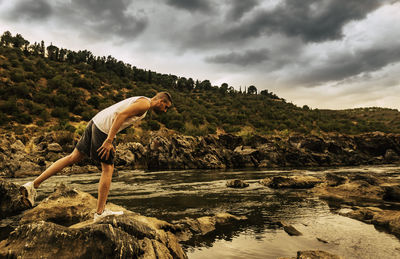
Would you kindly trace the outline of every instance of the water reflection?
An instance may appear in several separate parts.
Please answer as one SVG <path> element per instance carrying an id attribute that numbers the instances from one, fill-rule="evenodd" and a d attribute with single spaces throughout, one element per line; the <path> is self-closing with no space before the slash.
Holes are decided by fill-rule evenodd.
<path id="1" fill-rule="evenodd" d="M 263 258 L 292 257 L 298 250 L 321 249 L 350 258 L 397 258 L 400 251 L 400 241 L 394 237 L 378 231 L 372 226 L 344 217 L 332 213 L 328 205 L 312 195 L 306 190 L 275 190 L 262 186 L 258 181 L 268 176 L 285 175 L 310 175 L 320 177 L 329 172 L 342 172 L 347 174 L 357 172 L 370 172 L 400 178 L 400 167 L 382 167 L 363 167 L 343 168 L 241 171 L 216 171 L 202 170 L 146 172 L 137 170 L 131 171 L 120 171 L 118 176 L 114 177 L 109 198 L 110 201 L 147 216 L 152 216 L 169 221 L 173 221 L 187 217 L 199 217 L 220 212 L 227 212 L 240 216 L 246 216 L 248 220 L 221 228 L 203 237 L 196 237 L 183 244 L 190 258 Z M 51 178 L 42 185 L 39 191 L 39 200 L 48 196 L 59 182 L 63 182 L 83 191 L 88 192 L 97 197 L 98 174 L 59 176 Z M 304 236 L 290 237 L 276 223 L 283 220 L 293 224 Z M 242 179 L 251 184 L 246 189 L 232 189 L 224 186 L 229 179 Z M 13 179 L 14 182 L 23 183 L 27 179 Z"/>

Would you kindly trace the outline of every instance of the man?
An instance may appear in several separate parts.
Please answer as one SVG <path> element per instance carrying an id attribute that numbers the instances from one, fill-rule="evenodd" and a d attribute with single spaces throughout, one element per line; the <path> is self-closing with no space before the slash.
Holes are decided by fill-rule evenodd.
<path id="1" fill-rule="evenodd" d="M 105 206 L 109 191 L 114 167 L 115 149 L 113 145 L 113 141 L 117 133 L 130 126 L 135 122 L 144 118 L 149 109 L 158 112 L 166 112 L 173 102 L 170 94 L 166 92 L 159 92 L 151 99 L 143 96 L 131 97 L 115 104 L 99 112 L 88 124 L 83 135 L 79 141 L 71 154 L 58 160 L 54 163 L 32 182 L 29 182 L 21 186 L 21 190 L 28 199 L 33 207 L 36 196 L 36 190 L 41 183 L 64 168 L 78 162 L 86 155 L 95 160 L 101 163 L 102 172 L 99 183 L 98 192 L 97 209 L 93 219 L 96 221 L 101 218 L 110 215 L 120 215 L 124 212 L 115 212 L 105 209 Z"/>

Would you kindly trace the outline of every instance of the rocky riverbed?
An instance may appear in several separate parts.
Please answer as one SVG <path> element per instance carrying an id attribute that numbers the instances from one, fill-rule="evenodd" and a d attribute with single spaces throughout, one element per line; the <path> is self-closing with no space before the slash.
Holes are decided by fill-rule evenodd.
<path id="1" fill-rule="evenodd" d="M 354 136 L 338 135 L 312 136 L 294 135 L 285 137 L 271 136 L 267 137 L 255 136 L 244 139 L 242 137 L 229 134 L 212 135 L 197 137 L 178 135 L 162 136 L 154 134 L 149 137 L 148 143 L 131 142 L 119 144 L 116 148 L 116 169 L 144 169 L 153 170 L 176 169 L 216 169 L 239 168 L 270 168 L 293 167 L 338 166 L 374 165 L 400 162 L 400 135 L 376 132 Z M 53 162 L 71 152 L 77 140 L 71 141 L 57 139 L 53 133 L 46 133 L 46 135 L 20 139 L 10 134 L 3 135 L 0 139 L 0 176 L 13 177 L 24 177 L 30 175 L 38 175 Z M 71 174 L 93 172 L 99 172 L 98 167 L 91 165 L 87 159 L 77 165 L 64 169 L 63 174 Z"/>
<path id="2" fill-rule="evenodd" d="M 197 235 L 204 235 L 215 230 L 220 226 L 247 219 L 243 217 L 237 217 L 227 213 L 220 213 L 216 215 L 178 221 L 173 224 L 155 218 L 143 216 L 111 203 L 107 204 L 108 209 L 125 212 L 120 216 L 110 216 L 93 223 L 93 215 L 96 204 L 96 199 L 87 193 L 61 185 L 47 198 L 33 208 L 27 209 L 28 204 L 25 197 L 15 192 L 18 186 L 0 179 L 0 191 L 2 195 L 0 199 L 2 218 L 8 217 L 9 221 L 3 221 L 1 227 L 2 235 L 0 245 L 0 258 L 52 258 L 56 257 L 63 258 L 91 258 L 95 257 L 104 258 L 188 258 L 178 241 L 188 240 Z"/>
<path id="3" fill-rule="evenodd" d="M 280 255 L 291 255 L 284 258 L 356 258 L 361 255 L 365 258 L 375 258 L 380 255 L 386 258 L 395 258 L 400 248 L 399 241 L 389 241 L 388 237 L 365 227 L 363 223 L 349 225 L 350 217 L 375 226 L 379 230 L 397 236 L 400 228 L 400 206 L 398 191 L 400 184 L 400 169 L 396 167 L 377 167 L 371 171 L 366 168 L 350 168 L 325 169 L 323 174 L 305 170 L 297 170 L 272 174 L 268 172 L 254 172 L 250 174 L 226 173 L 215 171 L 206 174 L 218 181 L 204 183 L 208 190 L 222 187 L 219 200 L 229 194 L 231 203 L 242 201 L 236 206 L 221 205 L 217 210 L 201 210 L 203 215 L 176 218 L 168 221 L 145 216 L 138 214 L 136 209 L 128 210 L 113 204 L 106 205 L 112 209 L 125 211 L 124 216 L 109 218 L 97 223 L 91 221 L 96 201 L 90 194 L 62 185 L 44 199 L 39 199 L 40 203 L 34 208 L 30 208 L 18 191 L 18 186 L 7 180 L 0 182 L 0 201 L 1 215 L 7 217 L 1 221 L 0 257 L 26 255 L 37 249 L 42 255 L 68 257 L 84 257 L 90 254 L 107 254 L 111 257 L 124 257 L 134 256 L 142 258 L 185 258 L 188 254 L 187 246 L 200 245 L 211 237 L 210 246 L 223 250 L 215 236 L 226 236 L 234 246 L 236 241 L 233 234 L 239 225 L 267 224 L 274 227 L 264 235 L 273 242 L 285 242 L 284 247 L 294 252 L 276 252 L 260 258 L 276 258 Z M 152 207 L 157 205 L 152 203 L 146 204 L 164 190 L 159 179 L 172 177 L 168 172 L 137 174 L 134 182 L 140 185 L 145 176 L 157 187 L 157 191 L 141 202 L 132 196 L 136 203 Z M 250 206 L 255 205 L 270 204 L 264 212 L 271 213 L 279 207 L 279 214 L 272 214 L 269 221 L 261 223 L 250 214 L 247 220 L 236 207 Z M 206 180 L 200 178 L 192 185 L 181 182 L 191 174 L 184 171 L 175 174 L 180 177 L 170 181 L 171 191 L 185 194 L 182 184 L 189 190 L 199 192 L 199 181 Z M 311 197 L 318 197 L 326 202 L 334 215 L 321 215 L 318 209 L 314 211 L 307 203 L 318 201 Z M 257 240 L 240 239 L 239 246 L 248 246 L 255 255 L 266 250 L 265 244 L 255 252 Z M 201 258 L 212 255 L 224 255 L 221 250 L 212 250 L 206 254 L 189 250 L 189 258 Z M 268 194 L 265 198 L 273 203 L 255 203 L 247 198 L 253 193 L 258 196 Z M 296 220 L 291 213 L 304 213 L 308 214 L 305 219 Z M 132 174 L 120 172 L 120 181 L 130 181 L 128 176 Z M 293 196 L 295 203 L 287 205 L 286 195 Z M 301 251 L 296 255 L 292 246 L 314 251 Z M 64 247 L 78 247 L 80 251 L 63 251 Z M 193 209 L 193 203 L 184 203 L 188 210 Z M 54 240 L 54 247 L 41 240 Z M 95 245 L 101 239 L 104 246 L 100 248 Z M 185 196 L 172 196 L 176 202 Z M 344 235 L 350 235 L 341 241 L 337 238 Z M 232 180 L 223 180 L 228 174 Z M 231 214 L 223 213 L 225 207 Z M 221 180 L 217 180 L 219 174 L 223 174 Z M 351 236 L 350 231 L 355 231 L 355 236 Z M 245 254 L 234 254 L 243 258 Z M 125 189 L 128 185 L 120 185 Z M 172 187 L 171 182 L 177 182 Z M 307 241 L 307 246 L 301 243 Z"/>

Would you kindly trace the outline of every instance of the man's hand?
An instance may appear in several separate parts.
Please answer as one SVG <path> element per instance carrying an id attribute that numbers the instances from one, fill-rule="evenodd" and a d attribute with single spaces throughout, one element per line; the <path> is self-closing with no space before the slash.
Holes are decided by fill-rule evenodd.
<path id="1" fill-rule="evenodd" d="M 103 142 L 103 143 L 101 147 L 97 150 L 98 154 L 101 159 L 104 159 L 104 156 L 106 160 L 108 160 L 110 153 L 111 149 L 114 153 L 115 151 L 115 149 L 113 145 L 111 140 L 107 139 Z"/>

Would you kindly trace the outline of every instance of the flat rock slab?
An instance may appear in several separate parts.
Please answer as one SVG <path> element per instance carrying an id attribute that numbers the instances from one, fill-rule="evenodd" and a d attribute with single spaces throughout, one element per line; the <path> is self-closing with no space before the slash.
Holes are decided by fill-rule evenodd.
<path id="1" fill-rule="evenodd" d="M 266 178 L 260 181 L 260 183 L 271 188 L 276 189 L 290 188 L 299 189 L 309 189 L 314 187 L 318 184 L 323 182 L 322 180 L 312 176 L 277 176 L 270 178 Z"/>

